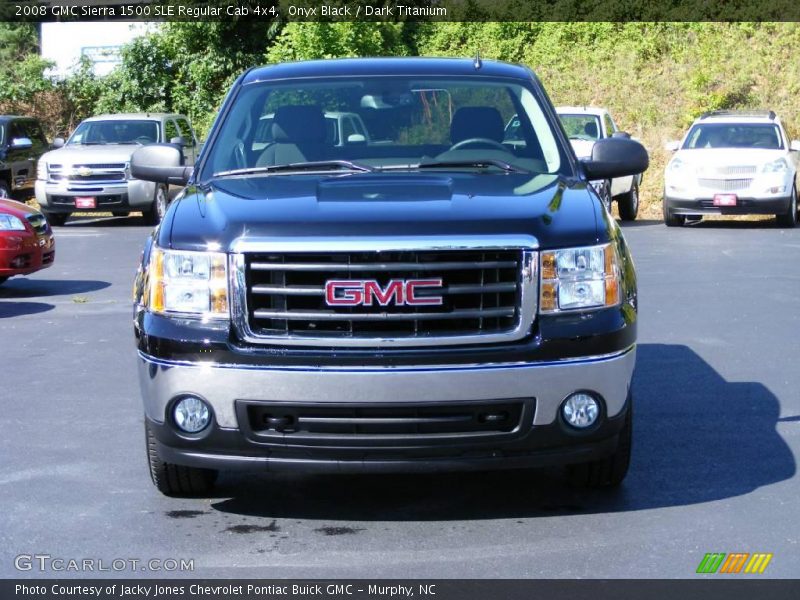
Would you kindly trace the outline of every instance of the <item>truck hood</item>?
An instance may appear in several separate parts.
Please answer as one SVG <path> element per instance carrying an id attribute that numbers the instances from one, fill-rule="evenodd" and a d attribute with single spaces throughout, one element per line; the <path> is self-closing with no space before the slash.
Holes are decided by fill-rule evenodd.
<path id="1" fill-rule="evenodd" d="M 142 146 L 134 144 L 109 144 L 105 145 L 70 145 L 46 153 L 39 159 L 48 163 L 61 164 L 67 166 L 78 164 L 127 163 L 134 151 Z"/>
<path id="2" fill-rule="evenodd" d="M 349 238 L 407 236 L 464 236 L 531 235 L 537 238 L 541 247 L 550 247 L 593 244 L 598 242 L 599 202 L 590 194 L 585 183 L 553 175 L 493 174 L 458 173 L 448 174 L 411 172 L 396 174 L 353 174 L 333 176 L 299 175 L 219 179 L 209 187 L 190 187 L 171 208 L 159 235 L 159 245 L 185 249 L 203 250 L 213 246 L 228 250 L 239 239 L 294 237 L 323 238 Z"/>

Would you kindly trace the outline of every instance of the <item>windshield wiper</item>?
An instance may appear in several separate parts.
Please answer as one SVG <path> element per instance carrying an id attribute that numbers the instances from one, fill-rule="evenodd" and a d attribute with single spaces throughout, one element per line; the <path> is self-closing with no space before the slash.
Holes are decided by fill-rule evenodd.
<path id="1" fill-rule="evenodd" d="M 302 171 L 328 171 L 334 169 L 346 169 L 351 171 L 364 172 L 374 172 L 374 168 L 363 164 L 347 160 L 331 160 L 327 161 L 314 161 L 244 168 L 225 171 L 214 173 L 212 177 L 220 177 L 244 175 L 253 175 L 285 172 Z"/>
<path id="2" fill-rule="evenodd" d="M 453 160 L 424 162 L 412 167 L 422 169 L 429 168 L 488 168 L 493 167 L 498 168 L 506 172 L 531 173 L 529 170 L 515 166 L 505 161 L 488 158 L 489 159 L 466 160 Z"/>

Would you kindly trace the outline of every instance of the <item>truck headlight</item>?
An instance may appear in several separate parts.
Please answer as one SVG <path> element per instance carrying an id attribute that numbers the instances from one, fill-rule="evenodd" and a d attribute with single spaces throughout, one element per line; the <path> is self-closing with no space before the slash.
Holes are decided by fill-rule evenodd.
<path id="1" fill-rule="evenodd" d="M 162 314 L 177 314 L 209 318 L 229 318 L 226 254 L 217 252 L 180 251 L 153 248 L 150 258 L 148 280 L 148 307 L 152 312 Z"/>
<path id="2" fill-rule="evenodd" d="M 37 180 L 42 181 L 46 181 L 48 178 L 48 167 L 45 161 L 40 160 L 37 164 Z"/>
<path id="3" fill-rule="evenodd" d="M 789 166 L 787 162 L 784 158 L 779 158 L 776 160 L 768 163 L 764 165 L 763 170 L 764 173 L 777 173 L 784 174 L 789 171 Z"/>
<path id="4" fill-rule="evenodd" d="M 540 313 L 549 313 L 607 307 L 620 304 L 620 273 L 619 262 L 614 244 L 609 243 L 597 246 L 573 248 L 541 252 Z"/>
<path id="5" fill-rule="evenodd" d="M 4 214 L 0 214 L 0 231 L 25 231 L 25 226 L 22 221 L 18 218 L 12 215 Z"/>

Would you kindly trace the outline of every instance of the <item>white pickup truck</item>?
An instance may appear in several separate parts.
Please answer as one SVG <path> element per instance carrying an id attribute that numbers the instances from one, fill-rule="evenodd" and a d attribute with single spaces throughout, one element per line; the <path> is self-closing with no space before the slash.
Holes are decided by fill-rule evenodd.
<path id="1" fill-rule="evenodd" d="M 590 157 L 594 145 L 598 140 L 614 137 L 631 137 L 627 133 L 620 131 L 607 110 L 603 108 L 592 107 L 559 106 L 556 110 L 578 158 Z M 610 201 L 617 201 L 620 218 L 624 221 L 635 221 L 639 206 L 639 190 L 642 174 L 611 179 L 604 182 L 598 192 L 606 201 L 610 210 Z"/>

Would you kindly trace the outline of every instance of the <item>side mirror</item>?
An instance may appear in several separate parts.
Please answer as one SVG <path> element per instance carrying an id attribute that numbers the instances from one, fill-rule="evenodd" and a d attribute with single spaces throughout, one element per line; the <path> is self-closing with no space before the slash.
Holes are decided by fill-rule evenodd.
<path id="1" fill-rule="evenodd" d="M 192 175 L 193 168 L 184 166 L 184 161 L 182 153 L 174 144 L 151 144 L 139 148 L 132 154 L 130 164 L 130 171 L 133 178 L 152 182 L 185 186 Z"/>
<path id="2" fill-rule="evenodd" d="M 182 147 L 189 145 L 186 139 L 187 138 L 185 138 L 181 136 L 177 136 L 170 139 L 170 144 L 174 144 L 179 146 Z"/>
<path id="3" fill-rule="evenodd" d="M 366 144 L 366 137 L 361 134 L 351 134 L 347 137 L 346 142 L 348 144 Z"/>
<path id="4" fill-rule="evenodd" d="M 64 146 L 66 142 L 64 138 L 60 137 L 55 137 L 51 145 L 51 149 L 56 149 L 60 148 Z"/>
<path id="5" fill-rule="evenodd" d="M 800 141 L 796 140 L 794 140 L 790 142 L 790 151 L 795 152 L 800 152 Z"/>
<path id="6" fill-rule="evenodd" d="M 588 180 L 610 179 L 643 173 L 649 167 L 649 159 L 647 151 L 642 144 L 630 139 L 619 137 L 613 137 L 600 140 L 593 145 L 591 159 L 583 159 L 581 163 Z"/>
<path id="7" fill-rule="evenodd" d="M 676 152 L 680 147 L 680 142 L 678 141 L 669 141 L 665 143 L 665 149 L 670 152 Z"/>
<path id="8" fill-rule="evenodd" d="M 24 137 L 17 138 L 13 138 L 11 141 L 11 147 L 14 149 L 28 149 L 32 147 L 32 142 L 30 138 Z"/>

